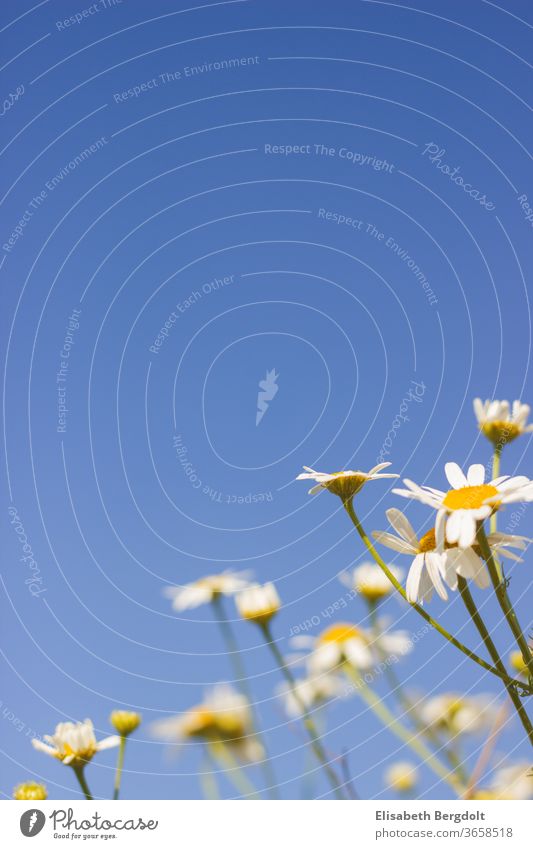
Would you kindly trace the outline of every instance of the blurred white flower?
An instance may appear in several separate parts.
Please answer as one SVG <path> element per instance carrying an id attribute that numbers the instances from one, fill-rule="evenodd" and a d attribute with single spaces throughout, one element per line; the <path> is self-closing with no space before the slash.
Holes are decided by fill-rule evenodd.
<path id="1" fill-rule="evenodd" d="M 383 657 L 406 655 L 413 647 L 407 631 L 382 631 L 378 636 L 367 630 L 348 623 L 341 622 L 330 626 L 317 636 L 301 636 L 293 638 L 292 643 L 295 648 L 302 648 L 310 651 L 306 658 L 307 666 L 312 677 L 327 672 L 339 671 L 345 661 L 359 671 L 367 670 L 383 660 Z M 378 628 L 382 629 L 383 623 L 378 621 Z"/>
<path id="2" fill-rule="evenodd" d="M 308 711 L 315 707 L 322 705 L 334 698 L 341 698 L 347 696 L 346 683 L 338 676 L 325 673 L 296 680 L 295 692 L 284 683 L 279 686 L 278 693 L 284 704 L 286 713 L 292 717 L 298 717 L 302 715 L 301 704 Z"/>
<path id="3" fill-rule="evenodd" d="M 256 622 L 260 624 L 266 624 L 277 613 L 281 606 L 281 601 L 274 584 L 270 582 L 263 585 L 252 585 L 240 592 L 235 598 L 236 605 L 239 615 L 244 619 Z"/>
<path id="4" fill-rule="evenodd" d="M 243 761 L 252 763 L 261 760 L 264 756 L 264 749 L 254 734 L 252 712 L 249 702 L 243 695 L 227 684 L 217 684 L 206 696 L 203 702 L 178 715 L 172 716 L 152 723 L 151 729 L 154 736 L 173 744 L 179 744 L 192 739 L 201 739 L 208 743 L 223 743 L 229 746 L 234 754 Z"/>
<path id="5" fill-rule="evenodd" d="M 498 477 L 489 483 L 485 483 L 485 467 L 480 464 L 470 465 L 466 477 L 456 463 L 446 463 L 445 472 L 452 489 L 445 492 L 425 486 L 421 487 L 408 479 L 403 480 L 407 489 L 394 489 L 394 493 L 417 500 L 437 510 L 435 528 L 437 551 L 443 551 L 445 541 L 451 544 L 456 544 L 461 548 L 468 548 L 476 542 L 476 523 L 484 520 L 503 505 L 520 501 L 526 502 L 533 501 L 533 482 L 524 476 L 511 477 L 507 476 Z"/>
<path id="6" fill-rule="evenodd" d="M 356 591 L 369 601 L 374 603 L 382 599 L 394 591 L 393 585 L 380 567 L 371 562 L 366 562 L 355 568 L 352 573 L 344 572 L 339 576 L 342 583 Z M 403 577 L 403 571 L 394 567 L 389 567 L 391 571 L 399 582 Z"/>
<path id="7" fill-rule="evenodd" d="M 368 481 L 389 478 L 397 478 L 398 474 L 380 474 L 381 470 L 390 466 L 390 461 L 376 465 L 368 472 L 348 470 L 335 473 L 328 473 L 318 472 L 304 465 L 305 472 L 297 476 L 296 480 L 313 480 L 318 484 L 309 490 L 309 494 L 314 494 L 325 488 L 332 493 L 341 497 L 344 502 L 351 499 Z"/>
<path id="8" fill-rule="evenodd" d="M 77 767 L 91 760 L 97 752 L 120 745 L 120 737 L 116 735 L 109 736 L 98 742 L 95 737 L 93 723 L 89 718 L 80 723 L 64 722 L 57 725 L 53 735 L 44 735 L 45 743 L 38 739 L 32 739 L 32 744 L 34 748 L 60 760 L 63 764 Z"/>
<path id="9" fill-rule="evenodd" d="M 392 764 L 385 772 L 384 778 L 386 785 L 401 794 L 408 793 L 416 788 L 419 778 L 419 774 L 416 765 L 408 761 L 399 761 Z"/>
<path id="10" fill-rule="evenodd" d="M 486 437 L 495 445 L 501 448 L 519 436 L 533 431 L 533 425 L 526 425 L 530 412 L 530 406 L 522 403 L 518 400 L 513 401 L 512 410 L 508 401 L 490 400 L 483 401 L 479 398 L 475 398 L 473 404 L 479 428 Z"/>
<path id="11" fill-rule="evenodd" d="M 457 576 L 472 580 L 481 588 L 487 588 L 490 584 L 490 578 L 485 564 L 476 545 L 462 549 L 445 541 L 443 551 L 437 551 L 436 533 L 434 528 L 418 538 L 410 522 L 400 510 L 391 507 L 386 513 L 388 520 L 399 536 L 383 531 L 374 531 L 372 535 L 380 543 L 396 551 L 414 556 L 408 575 L 406 585 L 406 593 L 409 601 L 423 603 L 432 599 L 434 588 L 442 599 L 446 600 L 448 597 L 444 582 L 453 590 L 457 590 Z M 505 549 L 513 547 L 523 551 L 530 542 L 529 538 L 495 532 L 487 536 L 490 549 L 501 556 L 520 561 L 516 554 Z"/>
<path id="12" fill-rule="evenodd" d="M 490 695 L 463 696 L 457 693 L 446 693 L 429 698 L 419 706 L 419 715 L 422 722 L 428 727 L 445 732 L 451 736 L 462 734 L 473 734 L 491 730 L 502 706 Z"/>
<path id="13" fill-rule="evenodd" d="M 532 764 L 526 761 L 524 761 L 500 768 L 495 772 L 490 788 L 495 798 L 513 800 L 525 800 L 533 798 L 533 785 Z"/>
<path id="14" fill-rule="evenodd" d="M 228 570 L 221 573 L 206 576 L 186 585 L 168 587 L 164 588 L 164 594 L 173 600 L 173 609 L 179 612 L 211 602 L 215 598 L 221 595 L 229 596 L 235 594 L 249 585 L 249 574 L 245 572 L 236 572 Z"/>

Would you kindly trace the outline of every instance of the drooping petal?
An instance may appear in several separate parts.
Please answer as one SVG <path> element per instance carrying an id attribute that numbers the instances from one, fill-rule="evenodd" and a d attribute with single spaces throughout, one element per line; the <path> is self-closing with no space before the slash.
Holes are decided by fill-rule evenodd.
<path id="1" fill-rule="evenodd" d="M 418 548 L 418 539 L 412 526 L 407 517 L 397 508 L 391 508 L 386 511 L 386 515 L 390 523 L 396 532 L 414 548 Z"/>
<path id="2" fill-rule="evenodd" d="M 419 590 L 422 572 L 424 567 L 425 556 L 422 554 L 418 554 L 413 561 L 408 574 L 406 584 L 406 592 L 408 601 L 412 603 L 416 602 L 419 598 Z"/>
<path id="3" fill-rule="evenodd" d="M 418 546 L 414 547 L 407 542 L 387 532 L 375 531 L 371 533 L 375 540 L 393 550 L 406 554 L 412 554 L 416 553 Z"/>

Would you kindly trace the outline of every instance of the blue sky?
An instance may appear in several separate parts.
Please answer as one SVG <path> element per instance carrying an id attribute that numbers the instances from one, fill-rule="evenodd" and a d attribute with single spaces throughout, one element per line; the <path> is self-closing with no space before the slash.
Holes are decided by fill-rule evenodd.
<path id="1" fill-rule="evenodd" d="M 145 720 L 128 755 L 123 793 L 130 798 L 195 798 L 200 755 L 194 746 L 175 761 L 148 735 L 148 722 L 198 703 L 206 685 L 233 677 L 209 608 L 174 616 L 162 588 L 234 565 L 276 583 L 285 604 L 274 626 L 284 651 L 293 626 L 322 613 L 345 592 L 336 575 L 366 558 L 334 498 L 309 498 L 294 478 L 304 464 L 327 470 L 375 465 L 408 389 L 422 385 L 420 402 L 412 401 L 387 457 L 401 476 L 442 487 L 444 461 L 489 462 L 488 448 L 476 431 L 471 405 L 474 396 L 531 399 L 529 282 L 533 257 L 527 203 L 533 204 L 529 50 L 533 19 L 527 2 L 419 3 L 415 6 L 373 2 L 288 3 L 266 0 L 207 4 L 127 2 L 103 5 L 8 0 L 0 12 L 5 44 L 2 168 L 2 353 L 5 364 L 1 774 L 2 793 L 27 776 L 43 778 L 54 798 L 77 798 L 71 773 L 31 748 L 30 736 L 51 731 L 59 720 L 92 717 L 100 736 L 108 733 L 107 715 L 117 705 L 141 710 Z M 286 723 L 273 693 L 279 677 L 254 627 L 234 622 L 284 796 L 299 797 L 308 763 L 298 731 Z M 331 707 L 327 746 L 347 753 L 354 781 L 369 798 L 383 793 L 383 769 L 405 753 L 356 700 Z M 410 688 L 499 693 L 498 683 L 428 634 L 401 667 Z M 384 510 L 401 502 L 385 481 L 365 488 L 359 508 L 369 529 L 385 527 Z M 455 596 L 447 605 L 434 600 L 431 610 L 475 648 L 478 641 Z M 9 509 L 16 509 L 39 569 L 39 594 L 32 595 Z M 110 751 L 97 758 L 88 773 L 95 795 L 109 795 L 115 756 Z M 526 438 L 505 450 L 503 471 L 530 473 L 530 451 Z M 258 384 L 274 368 L 279 390 L 256 427 Z M 511 590 L 527 623 L 528 566 L 512 570 Z M 387 613 L 413 634 L 423 625 L 414 612 L 390 598 Z M 526 744 L 511 722 L 498 743 L 510 757 L 526 757 Z M 503 652 L 512 648 L 492 598 L 480 598 Z M 422 768 L 426 796 L 447 798 L 449 791 Z M 416 529 L 429 528 L 429 510 L 408 506 Z M 354 599 L 342 617 L 364 623 L 365 607 Z M 531 533 L 527 512 L 519 532 Z M 316 776 L 315 794 L 328 790 Z"/>

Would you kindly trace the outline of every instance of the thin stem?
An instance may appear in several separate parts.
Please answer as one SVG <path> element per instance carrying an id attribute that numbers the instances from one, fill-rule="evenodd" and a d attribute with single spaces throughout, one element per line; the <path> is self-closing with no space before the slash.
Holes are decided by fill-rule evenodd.
<path id="1" fill-rule="evenodd" d="M 344 506 L 362 540 L 373 558 L 387 576 L 396 589 L 414 610 L 418 612 L 420 616 L 446 639 L 468 657 L 486 670 L 507 682 L 523 688 L 523 683 L 500 672 L 469 649 L 453 636 L 437 621 L 431 617 L 418 603 L 408 601 L 405 590 L 387 566 L 376 550 L 370 539 L 364 530 L 354 510 L 352 500 L 344 502 Z"/>
<path id="2" fill-rule="evenodd" d="M 126 737 L 121 734 L 115 777 L 113 800 L 118 800 L 119 796 L 125 752 L 126 742 Z"/>
<path id="3" fill-rule="evenodd" d="M 386 655 L 383 651 L 379 639 L 379 627 L 377 617 L 377 604 L 369 602 L 369 616 L 372 630 L 375 637 L 375 642 L 378 654 L 385 665 L 385 674 L 392 692 L 400 705 L 404 710 L 406 715 L 412 722 L 417 731 L 425 736 L 443 755 L 453 768 L 461 782 L 466 783 L 467 778 L 460 759 L 457 753 L 446 745 L 436 732 L 422 723 L 417 715 L 415 706 L 407 694 L 394 670 L 386 661 Z"/>
<path id="4" fill-rule="evenodd" d="M 477 540 L 481 550 L 482 555 L 486 562 L 499 604 L 516 641 L 528 670 L 530 679 L 530 684 L 533 680 L 533 657 L 528 643 L 523 634 L 523 632 L 511 602 L 508 595 L 505 581 L 501 579 L 482 523 L 479 523 L 477 531 Z"/>
<path id="5" fill-rule="evenodd" d="M 497 649 L 479 612 L 468 587 L 467 582 L 463 577 L 458 576 L 458 587 L 464 603 L 496 667 L 501 671 L 505 671 L 505 667 Z M 532 745 L 533 745 L 533 727 L 530 721 L 520 698 L 514 687 L 504 682 L 509 696 Z"/>
<path id="6" fill-rule="evenodd" d="M 328 760 L 327 755 L 320 740 L 315 724 L 297 690 L 296 682 L 279 649 L 273 637 L 268 623 L 262 623 L 260 626 L 278 667 L 286 681 L 302 715 L 302 720 L 311 742 L 311 747 L 326 773 L 335 795 L 339 799 L 345 799 L 339 787 L 339 781 Z"/>
<path id="7" fill-rule="evenodd" d="M 233 755 L 228 745 L 220 740 L 210 743 L 212 756 L 219 762 L 238 791 L 243 796 L 255 799 L 260 798 L 256 788 L 247 776 L 241 766 Z"/>
<path id="8" fill-rule="evenodd" d="M 205 748 L 203 762 L 204 766 L 202 771 L 200 774 L 200 780 L 204 797 L 209 800 L 216 800 L 220 799 L 220 795 L 218 785 L 213 767 L 216 766 L 216 762 L 212 756 L 208 744 Z"/>
<path id="9" fill-rule="evenodd" d="M 84 765 L 80 766 L 73 767 L 74 772 L 86 799 L 92 801 L 93 797 L 90 791 L 85 778 L 84 773 Z"/>
<path id="10" fill-rule="evenodd" d="M 410 747 L 413 752 L 440 778 L 448 784 L 459 795 L 463 795 L 464 787 L 453 772 L 446 767 L 440 761 L 419 737 L 397 720 L 393 714 L 379 697 L 366 683 L 352 666 L 345 664 L 345 670 L 356 686 L 359 694 L 373 712 L 388 729 Z"/>
<path id="11" fill-rule="evenodd" d="M 247 700 L 250 707 L 256 737 L 261 743 L 265 754 L 261 763 L 269 797 L 275 799 L 279 799 L 279 793 L 277 782 L 264 740 L 259 730 L 260 726 L 255 706 L 239 648 L 230 622 L 227 616 L 224 605 L 220 596 L 215 595 L 212 600 L 212 605 L 224 640 L 226 645 L 226 649 L 233 667 L 236 684 Z"/>

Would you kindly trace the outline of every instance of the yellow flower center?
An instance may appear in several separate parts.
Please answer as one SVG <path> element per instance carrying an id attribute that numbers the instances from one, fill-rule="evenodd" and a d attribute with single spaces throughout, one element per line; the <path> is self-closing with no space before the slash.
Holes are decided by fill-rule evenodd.
<path id="1" fill-rule="evenodd" d="M 483 434 L 494 444 L 502 447 L 517 438 L 522 432 L 522 428 L 514 422 L 499 420 L 483 423 L 480 427 Z"/>
<path id="2" fill-rule="evenodd" d="M 436 542 L 435 529 L 433 528 L 427 532 L 423 535 L 419 542 L 419 547 L 418 549 L 419 553 L 424 553 L 436 550 Z"/>
<path id="3" fill-rule="evenodd" d="M 346 474 L 342 472 L 336 472 L 333 479 L 324 484 L 324 487 L 330 492 L 340 497 L 343 501 L 347 501 L 354 497 L 364 485 L 368 476 L 364 473 L 355 472 Z"/>
<path id="4" fill-rule="evenodd" d="M 493 486 L 486 484 L 477 486 L 469 486 L 451 490 L 446 495 L 443 502 L 444 506 L 451 510 L 465 510 L 476 509 L 482 507 L 487 499 L 498 495 L 498 490 Z"/>
<path id="5" fill-rule="evenodd" d="M 319 643 L 323 644 L 332 643 L 341 644 L 349 639 L 362 637 L 359 629 L 349 623 L 339 623 L 329 627 L 322 632 L 318 639 Z"/>

